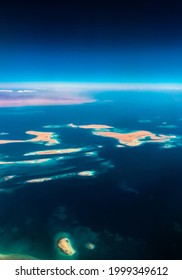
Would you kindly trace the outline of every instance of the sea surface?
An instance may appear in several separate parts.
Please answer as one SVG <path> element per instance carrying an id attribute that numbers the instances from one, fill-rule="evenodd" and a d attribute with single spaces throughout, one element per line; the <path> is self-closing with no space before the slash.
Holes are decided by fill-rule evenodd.
<path id="1" fill-rule="evenodd" d="M 17 139 L 27 140 L 33 138 L 25 131 L 54 132 L 60 143 L 54 146 L 47 146 L 43 143 L 34 143 L 28 142 L 4 144 L 0 144 L 0 161 L 13 163 L 0 165 L 0 254 L 14 254 L 29 255 L 39 259 L 182 259 L 182 253 L 182 94 L 173 92 L 108 92 L 95 94 L 97 102 L 88 104 L 60 106 L 5 108 L 0 108 L 0 140 Z M 145 143 L 135 147 L 123 146 L 119 147 L 116 139 L 94 135 L 90 129 L 85 129 L 70 127 L 70 123 L 79 126 L 83 125 L 96 124 L 112 126 L 117 131 L 128 133 L 135 131 L 144 130 L 157 134 L 177 136 L 177 140 L 167 145 L 163 143 Z M 36 156 L 24 156 L 24 154 L 42 150 L 76 148 L 82 148 L 82 152 L 62 155 Z M 65 236 L 69 238 L 76 252 L 72 257 L 62 254 L 57 246 L 58 239 Z M 51 162 L 35 164 L 20 163 L 20 161 L 37 159 L 50 158 Z M 30 179 L 59 176 L 49 181 L 34 183 L 27 183 Z M 89 170 L 95 172 L 93 176 L 78 176 L 79 172 Z M 86 245 L 88 241 L 95 245 L 95 250 L 89 250 Z M 15 176 L 9 180 L 2 180 L 7 176 Z"/>

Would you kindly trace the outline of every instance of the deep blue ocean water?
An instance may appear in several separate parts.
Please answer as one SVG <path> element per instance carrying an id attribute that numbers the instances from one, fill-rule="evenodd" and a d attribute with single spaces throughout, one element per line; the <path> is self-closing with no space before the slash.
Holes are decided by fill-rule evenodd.
<path id="1" fill-rule="evenodd" d="M 0 133 L 5 132 L 9 135 L 0 135 L 0 139 L 31 139 L 32 135 L 24 134 L 28 130 L 56 132 L 61 142 L 56 146 L 48 146 L 31 143 L 16 143 L 0 145 L 0 156 L 2 161 L 18 161 L 36 158 L 31 156 L 25 159 L 24 154 L 40 150 L 82 147 L 98 152 L 95 157 L 84 157 L 83 152 L 59 162 L 32 166 L 26 165 L 0 165 L 0 176 L 17 175 L 14 179 L 0 183 L 0 254 L 24 254 L 33 256 L 39 259 L 63 259 L 67 257 L 59 253 L 56 247 L 56 239 L 59 234 L 68 235 L 77 253 L 71 258 L 80 259 L 182 259 L 182 253 L 182 159 L 182 149 L 180 137 L 182 137 L 182 98 L 180 94 L 170 93 L 135 92 L 109 92 L 96 95 L 98 102 L 90 104 L 63 106 L 9 108 L 0 108 Z M 156 134 L 177 135 L 179 139 L 173 148 L 162 148 L 162 143 L 148 143 L 135 147 L 116 147 L 118 140 L 92 135 L 90 130 L 65 127 L 55 128 L 45 128 L 46 125 L 65 125 L 72 123 L 77 125 L 88 124 L 103 124 L 112 126 L 124 132 L 139 130 L 146 130 Z M 86 178 L 75 176 L 40 183 L 28 184 L 25 180 L 82 171 L 80 170 L 97 170 L 98 176 Z M 87 242 L 93 242 L 96 246 L 95 250 L 89 250 L 85 247 Z M 71 171 L 64 171 L 69 167 Z"/>

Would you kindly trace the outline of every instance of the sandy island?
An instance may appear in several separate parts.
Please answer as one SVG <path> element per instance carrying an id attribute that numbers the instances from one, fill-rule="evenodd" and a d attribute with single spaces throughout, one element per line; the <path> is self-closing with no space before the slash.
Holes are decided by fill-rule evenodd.
<path id="1" fill-rule="evenodd" d="M 0 144 L 4 144 L 15 143 L 21 143 L 26 141 L 23 140 L 0 140 Z"/>
<path id="2" fill-rule="evenodd" d="M 82 125 L 78 126 L 79 128 L 88 129 L 95 129 L 96 130 L 105 129 L 114 128 L 112 127 L 107 125 L 103 125 L 94 124 L 90 125 Z"/>
<path id="3" fill-rule="evenodd" d="M 91 124 L 87 125 L 82 125 L 76 126 L 72 124 L 68 125 L 72 127 L 77 127 L 85 129 L 92 129 L 92 134 L 100 136 L 113 138 L 119 141 L 119 144 L 127 146 L 138 146 L 146 142 L 155 142 L 162 143 L 168 141 L 173 138 L 176 138 L 176 136 L 170 136 L 161 134 L 157 136 L 157 135 L 148 131 L 138 131 L 127 133 L 108 131 L 111 129 L 113 129 L 113 127 L 106 125 Z M 119 146 L 117 147 L 121 147 L 123 146 Z M 150 139 L 145 139 L 148 138 Z"/>
<path id="4" fill-rule="evenodd" d="M 35 135 L 36 137 L 30 140 L 25 141 L 28 142 L 46 142 L 50 145 L 60 144 L 59 143 L 59 141 L 55 138 L 55 134 L 52 132 L 43 132 L 31 131 L 27 131 L 26 134 Z"/>
<path id="5" fill-rule="evenodd" d="M 71 123 L 66 126 L 74 128 L 90 129 L 99 130 L 113 128 L 113 127 L 106 125 L 91 124 L 89 125 L 76 125 L 72 123 Z"/>
<path id="6" fill-rule="evenodd" d="M 64 174 L 52 176 L 53 177 L 47 177 L 32 179 L 25 181 L 25 183 L 43 183 L 47 181 L 55 180 L 65 178 L 69 178 L 78 176 L 83 177 L 94 177 L 96 173 L 96 171 L 83 171 L 76 173 L 77 172 L 72 172 Z"/>
<path id="7" fill-rule="evenodd" d="M 71 149 L 64 149 L 50 150 L 38 151 L 25 154 L 24 155 L 24 156 L 41 155 L 47 155 L 62 154 L 66 154 L 78 152 L 82 151 L 82 148 L 71 148 L 73 149 L 69 148 Z"/>
<path id="8" fill-rule="evenodd" d="M 65 254 L 69 256 L 71 256 L 75 254 L 76 252 L 72 246 L 70 240 L 68 238 L 64 237 L 62 238 L 60 238 L 57 243 L 58 248 Z"/>
<path id="9" fill-rule="evenodd" d="M 95 171 L 82 171 L 77 174 L 80 176 L 84 176 L 88 177 L 93 176 L 95 175 Z"/>
<path id="10" fill-rule="evenodd" d="M 29 142 L 39 143 L 46 142 L 48 146 L 49 145 L 54 145 L 59 144 L 59 142 L 56 138 L 57 136 L 52 132 L 44 132 L 30 131 L 26 131 L 26 134 L 35 135 L 35 137 L 29 140 L 0 140 L 0 144 L 18 143 L 22 143 Z"/>
<path id="11" fill-rule="evenodd" d="M 52 180 L 52 178 L 50 177 L 45 177 L 43 178 L 34 179 L 30 180 L 27 180 L 26 183 L 41 183 Z"/>
<path id="12" fill-rule="evenodd" d="M 31 160 L 17 161 L 12 161 L 8 162 L 4 161 L 0 161 L 0 165 L 11 164 L 35 164 L 44 163 L 50 161 L 50 159 L 48 158 L 44 159 L 39 159 Z"/>
<path id="13" fill-rule="evenodd" d="M 136 146 L 140 145 L 145 142 L 163 142 L 168 141 L 172 138 L 175 138 L 175 136 L 168 136 L 160 134 L 161 135 L 157 136 L 154 134 L 150 132 L 146 131 L 139 131 L 128 133 L 107 132 L 99 131 L 93 131 L 93 134 L 96 135 L 106 137 L 110 137 L 118 140 L 120 144 L 123 144 L 129 146 Z M 148 137 L 150 138 L 148 139 L 144 139 Z"/>

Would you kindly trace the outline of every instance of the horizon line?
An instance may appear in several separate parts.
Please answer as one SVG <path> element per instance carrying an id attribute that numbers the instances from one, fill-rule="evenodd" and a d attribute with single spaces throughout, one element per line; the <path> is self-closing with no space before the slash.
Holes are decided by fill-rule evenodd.
<path id="1" fill-rule="evenodd" d="M 0 82 L 0 91 L 11 89 L 41 89 L 41 90 L 45 89 L 45 90 L 50 88 L 55 89 L 71 89 L 75 88 L 78 90 L 182 90 L 182 83 L 165 83 L 157 82 L 151 83 L 137 82 L 139 83 L 133 82 L 128 82 L 130 83 L 124 82 L 119 83 L 111 82 L 67 82 L 63 81 L 57 82 L 47 82 L 41 81 L 43 82 Z"/>

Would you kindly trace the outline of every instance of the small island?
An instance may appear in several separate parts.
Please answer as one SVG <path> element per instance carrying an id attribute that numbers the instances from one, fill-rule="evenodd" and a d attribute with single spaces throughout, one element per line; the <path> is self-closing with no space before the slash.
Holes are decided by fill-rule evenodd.
<path id="1" fill-rule="evenodd" d="M 50 177 L 43 177 L 45 178 L 41 178 L 28 180 L 27 179 L 26 183 L 41 183 L 52 180 L 52 178 Z"/>
<path id="2" fill-rule="evenodd" d="M 9 165 L 22 164 L 36 164 L 45 163 L 51 160 L 48 158 L 44 158 L 46 159 L 39 159 L 31 160 L 15 161 L 0 161 L 0 165 L 6 165 L 11 164 Z"/>
<path id="3" fill-rule="evenodd" d="M 0 144 L 4 144 L 17 143 L 21 143 L 26 141 L 23 140 L 0 140 Z"/>
<path id="4" fill-rule="evenodd" d="M 95 244 L 91 243 L 92 242 L 87 242 L 86 245 L 87 249 L 92 250 L 96 249 L 95 248 Z"/>
<path id="5" fill-rule="evenodd" d="M 77 174 L 80 176 L 84 176 L 88 177 L 93 176 L 95 175 L 95 171 L 82 171 Z"/>
<path id="6" fill-rule="evenodd" d="M 63 237 L 59 239 L 57 243 L 58 248 L 62 251 L 61 252 L 69 256 L 71 256 L 75 254 L 76 252 L 72 246 L 70 241 L 67 237 Z"/>
<path id="7" fill-rule="evenodd" d="M 57 135 L 54 134 L 56 133 L 50 132 L 46 132 L 30 131 L 26 131 L 26 134 L 34 135 L 35 137 L 29 140 L 0 140 L 0 144 L 18 143 L 25 143 L 27 142 L 40 143 L 44 142 L 47 143 L 48 146 L 53 145 L 59 144 L 59 141 L 57 139 Z"/>
<path id="8" fill-rule="evenodd" d="M 68 154 L 72 153 L 81 152 L 82 150 L 82 148 L 69 148 L 67 149 L 62 149 L 46 150 L 33 152 L 25 154 L 23 155 L 26 156 L 42 155 L 48 155 L 63 154 Z"/>
<path id="9" fill-rule="evenodd" d="M 76 128 L 89 129 L 99 130 L 113 128 L 113 127 L 106 125 L 95 124 L 83 125 L 76 125 L 72 123 L 71 123 L 67 125 L 69 126 L 68 127 Z"/>
<path id="10" fill-rule="evenodd" d="M 26 134 L 35 135 L 35 138 L 34 138 L 30 140 L 25 141 L 28 142 L 47 142 L 49 146 L 50 145 L 54 145 L 59 144 L 59 142 L 56 138 L 55 134 L 52 132 L 43 132 L 31 131 L 27 131 Z"/>
<path id="11" fill-rule="evenodd" d="M 113 127 L 106 125 L 91 124 L 89 125 L 82 125 L 78 126 L 79 128 L 86 129 L 92 129 L 97 130 L 106 129 L 113 128 Z"/>

